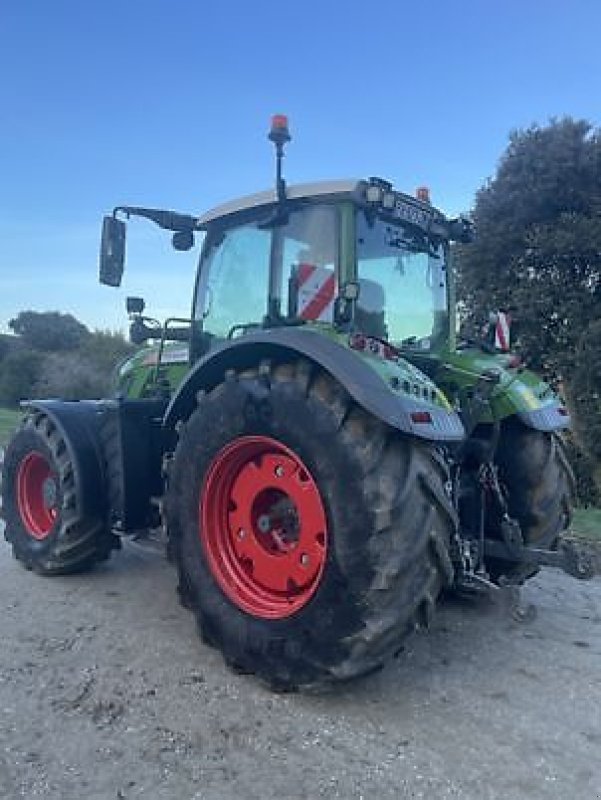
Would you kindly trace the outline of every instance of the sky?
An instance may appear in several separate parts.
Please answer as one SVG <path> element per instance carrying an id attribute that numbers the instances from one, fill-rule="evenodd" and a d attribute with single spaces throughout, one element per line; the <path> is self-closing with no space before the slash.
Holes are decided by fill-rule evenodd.
<path id="1" fill-rule="evenodd" d="M 0 0 L 0 332 L 21 309 L 71 312 L 91 328 L 126 330 L 125 296 L 144 295 L 148 313 L 156 317 L 189 314 L 198 249 L 184 254 L 171 250 L 169 234 L 142 220 L 129 223 L 127 265 L 122 288 L 114 289 L 97 284 L 101 216 L 118 204 L 143 205 L 199 213 L 226 200 L 272 186 L 273 151 L 266 137 L 272 113 L 287 113 L 293 138 L 287 150 L 285 173 L 289 182 L 377 175 L 390 179 L 397 189 L 411 193 L 419 185 L 429 185 L 434 203 L 450 215 L 470 210 L 477 189 L 493 174 L 512 130 L 566 115 L 601 124 L 599 39 L 601 4 L 596 0 L 482 0 L 411 2 L 404 0 L 303 0 L 299 2 L 253 0 Z"/>

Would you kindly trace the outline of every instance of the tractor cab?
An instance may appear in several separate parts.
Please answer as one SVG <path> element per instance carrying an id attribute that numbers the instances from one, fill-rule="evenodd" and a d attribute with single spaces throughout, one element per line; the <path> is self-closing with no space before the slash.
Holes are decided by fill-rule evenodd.
<path id="1" fill-rule="evenodd" d="M 449 289 L 448 278 L 450 223 L 424 199 L 418 200 L 392 190 L 391 185 L 379 179 L 326 182 L 290 187 L 283 202 L 269 191 L 233 202 L 205 214 L 198 223 L 207 233 L 200 263 L 193 308 L 193 347 L 196 358 L 215 345 L 257 329 L 284 326 L 317 326 L 355 332 L 387 341 L 397 348 L 429 350 L 450 338 Z"/>

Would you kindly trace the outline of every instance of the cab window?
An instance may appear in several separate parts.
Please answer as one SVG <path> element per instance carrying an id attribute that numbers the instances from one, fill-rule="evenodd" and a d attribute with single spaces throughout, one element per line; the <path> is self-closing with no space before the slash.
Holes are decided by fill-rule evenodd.
<path id="1" fill-rule="evenodd" d="M 234 335 L 236 326 L 252 326 L 261 324 L 267 311 L 271 241 L 271 231 L 261 229 L 254 223 L 225 231 L 212 246 L 204 260 L 195 309 L 195 318 L 202 321 L 203 332 L 219 339 Z"/>

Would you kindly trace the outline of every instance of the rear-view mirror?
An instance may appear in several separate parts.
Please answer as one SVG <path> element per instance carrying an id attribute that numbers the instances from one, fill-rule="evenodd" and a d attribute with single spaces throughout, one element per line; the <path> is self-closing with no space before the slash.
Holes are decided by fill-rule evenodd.
<path id="1" fill-rule="evenodd" d="M 99 277 L 100 283 L 110 286 L 116 287 L 120 286 L 124 269 L 125 251 L 126 224 L 112 216 L 105 216 L 103 220 L 99 269 Z"/>

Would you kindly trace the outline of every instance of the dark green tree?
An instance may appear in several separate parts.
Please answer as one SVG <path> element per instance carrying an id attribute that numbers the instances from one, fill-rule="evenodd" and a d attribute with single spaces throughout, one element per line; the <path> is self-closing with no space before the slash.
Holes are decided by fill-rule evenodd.
<path id="1" fill-rule="evenodd" d="M 566 118 L 543 127 L 536 126 L 512 133 L 508 147 L 499 164 L 496 175 L 478 191 L 473 214 L 477 238 L 473 244 L 458 249 L 459 293 L 468 310 L 467 322 L 477 326 L 485 319 L 487 311 L 499 308 L 510 308 L 516 320 L 520 346 L 532 365 L 556 377 L 568 378 L 573 366 L 573 355 L 586 327 L 599 316 L 601 305 L 601 133 L 586 122 Z"/>
<path id="2" fill-rule="evenodd" d="M 579 441 L 586 446 L 588 456 L 601 464 L 601 432 L 597 406 L 590 400 L 595 392 L 601 392 L 601 373 L 590 370 L 594 349 L 589 344 L 601 316 L 601 132 L 587 122 L 564 118 L 543 127 L 537 125 L 512 133 L 496 173 L 477 193 L 473 216 L 477 238 L 473 244 L 458 248 L 459 295 L 466 310 L 465 323 L 468 332 L 480 327 L 490 309 L 509 309 L 515 321 L 516 344 L 530 365 L 556 384 L 562 384 L 576 418 Z"/>
<path id="3" fill-rule="evenodd" d="M 574 364 L 569 382 L 566 386 L 566 392 L 570 406 L 574 413 L 574 437 L 590 463 L 590 467 L 597 486 L 601 488 L 601 319 L 597 319 L 583 334 L 574 358 Z"/>
<path id="4" fill-rule="evenodd" d="M 29 310 L 20 312 L 16 318 L 10 320 L 8 324 L 15 334 L 19 335 L 27 346 L 37 350 L 49 352 L 72 350 L 80 346 L 89 334 L 88 328 L 70 314 L 64 314 L 57 312 L 37 312 Z"/>

